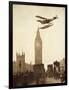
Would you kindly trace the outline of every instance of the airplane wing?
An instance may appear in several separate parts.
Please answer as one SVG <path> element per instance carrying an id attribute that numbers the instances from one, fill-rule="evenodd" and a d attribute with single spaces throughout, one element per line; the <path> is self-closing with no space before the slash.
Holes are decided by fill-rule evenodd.
<path id="1" fill-rule="evenodd" d="M 53 25 L 54 24 L 50 24 L 46 25 L 42 27 L 38 28 L 41 29 L 45 29 Z"/>
<path id="2" fill-rule="evenodd" d="M 47 19 L 47 18 L 40 16 L 34 16 L 41 19 Z"/>

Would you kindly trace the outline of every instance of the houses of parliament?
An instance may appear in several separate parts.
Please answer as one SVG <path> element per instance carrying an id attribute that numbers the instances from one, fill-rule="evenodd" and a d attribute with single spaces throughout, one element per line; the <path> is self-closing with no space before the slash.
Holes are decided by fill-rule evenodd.
<path id="1" fill-rule="evenodd" d="M 16 61 L 13 62 L 13 73 L 15 74 L 17 72 L 22 72 L 29 71 L 33 71 L 33 70 L 38 68 L 39 69 L 38 73 L 39 72 L 41 67 L 42 68 L 44 69 L 44 65 L 42 63 L 42 41 L 40 35 L 39 29 L 38 28 L 35 39 L 35 45 L 34 43 L 35 47 L 34 45 L 35 57 L 35 64 L 33 65 L 32 66 L 30 62 L 30 64 L 25 63 L 25 53 L 23 51 L 21 56 L 19 53 L 16 53 Z"/>

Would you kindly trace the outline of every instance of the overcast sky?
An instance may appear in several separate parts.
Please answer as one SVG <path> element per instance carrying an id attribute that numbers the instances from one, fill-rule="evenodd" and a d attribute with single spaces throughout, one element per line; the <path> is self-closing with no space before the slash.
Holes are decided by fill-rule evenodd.
<path id="1" fill-rule="evenodd" d="M 25 59 L 27 63 L 30 63 L 30 61 L 33 65 L 34 63 L 35 58 L 34 54 L 35 55 L 34 51 L 35 53 L 34 44 L 35 38 L 37 30 L 38 27 L 42 25 L 41 24 L 35 21 L 38 19 L 34 16 L 38 15 L 43 16 L 47 18 L 51 18 L 57 15 L 58 17 L 58 19 L 57 19 L 52 22 L 53 24 L 54 25 L 46 29 L 40 30 L 40 34 L 42 41 L 42 60 L 45 66 L 45 67 L 49 64 L 53 63 L 53 61 L 58 60 L 58 61 L 65 57 L 65 8 L 59 7 L 52 7 L 44 6 L 46 7 L 40 6 L 36 6 L 20 5 L 13 5 L 13 60 L 16 60 L 16 52 L 19 52 L 21 54 L 22 51 L 26 52 L 25 53 Z"/>

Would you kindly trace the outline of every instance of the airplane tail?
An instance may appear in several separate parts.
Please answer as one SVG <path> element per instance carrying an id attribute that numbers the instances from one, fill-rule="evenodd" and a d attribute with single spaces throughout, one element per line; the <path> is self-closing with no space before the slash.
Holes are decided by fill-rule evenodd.
<path id="1" fill-rule="evenodd" d="M 42 23 L 42 21 L 38 20 L 36 21 Z"/>

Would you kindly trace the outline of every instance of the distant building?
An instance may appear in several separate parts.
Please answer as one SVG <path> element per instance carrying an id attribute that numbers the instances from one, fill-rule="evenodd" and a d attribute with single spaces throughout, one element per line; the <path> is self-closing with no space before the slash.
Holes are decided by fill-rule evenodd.
<path id="1" fill-rule="evenodd" d="M 17 72 L 17 68 L 16 61 L 13 61 L 13 74 L 14 76 Z"/>
<path id="2" fill-rule="evenodd" d="M 64 81 L 65 83 L 65 59 L 63 58 L 60 62 L 60 76 L 62 84 Z"/>
<path id="3" fill-rule="evenodd" d="M 58 62 L 57 60 L 53 63 L 54 65 L 54 72 L 58 72 L 56 73 L 60 72 L 60 62 Z"/>
<path id="4" fill-rule="evenodd" d="M 28 71 L 31 72 L 29 71 L 33 72 L 33 65 L 31 64 L 25 63 L 25 71 Z"/>
<path id="5" fill-rule="evenodd" d="M 25 62 L 25 54 L 23 52 L 21 56 L 19 53 L 16 53 L 16 61 L 13 61 L 13 74 L 27 72 L 25 71 L 31 72 L 29 71 L 33 72 L 33 65 L 31 63 L 29 64 Z"/>
<path id="6" fill-rule="evenodd" d="M 65 71 L 65 59 L 63 58 L 60 62 L 60 71 Z"/>
<path id="7" fill-rule="evenodd" d="M 49 71 L 53 71 L 53 66 L 54 65 L 50 64 L 48 65 L 47 66 L 47 70 Z"/>
<path id="8" fill-rule="evenodd" d="M 55 79 L 59 79 L 60 77 L 60 62 L 56 60 L 53 64 L 54 64 L 54 77 Z"/>
<path id="9" fill-rule="evenodd" d="M 53 75 L 53 64 L 49 64 L 48 66 L 47 64 L 47 75 L 48 77 L 52 77 Z"/>
<path id="10" fill-rule="evenodd" d="M 21 55 L 17 53 L 16 54 L 16 62 L 17 68 L 17 72 L 25 72 L 25 55 L 26 54 L 22 53 L 22 55 Z"/>

